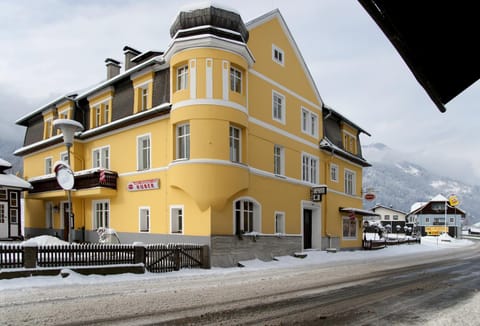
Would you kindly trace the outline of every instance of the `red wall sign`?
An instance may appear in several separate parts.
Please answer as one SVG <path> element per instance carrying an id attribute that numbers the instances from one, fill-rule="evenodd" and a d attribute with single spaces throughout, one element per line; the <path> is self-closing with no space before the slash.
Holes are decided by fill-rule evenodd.
<path id="1" fill-rule="evenodd" d="M 149 179 L 151 180 L 147 180 L 133 181 L 128 183 L 127 186 L 127 190 L 130 191 L 139 191 L 150 190 L 159 189 L 160 185 L 160 183 L 159 179 Z"/>
<path id="2" fill-rule="evenodd" d="M 375 197 L 376 199 L 375 194 L 371 193 L 366 193 L 368 194 L 365 194 L 364 198 L 369 201 L 371 201 L 375 199 Z"/>

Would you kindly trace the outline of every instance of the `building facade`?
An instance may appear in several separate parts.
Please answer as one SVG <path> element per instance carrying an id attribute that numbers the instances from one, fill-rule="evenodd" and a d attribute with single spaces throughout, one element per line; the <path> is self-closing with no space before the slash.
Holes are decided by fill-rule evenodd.
<path id="1" fill-rule="evenodd" d="M 85 129 L 77 134 L 71 150 L 71 167 L 75 174 L 75 187 L 72 196 L 74 238 L 78 241 L 97 241 L 96 229 L 103 226 L 115 229 L 122 242 L 192 242 L 210 245 L 212 265 L 231 266 L 240 260 L 255 258 L 268 259 L 306 249 L 321 249 L 330 246 L 352 248 L 361 246 L 361 212 L 351 210 L 361 208 L 362 167 L 369 165 L 361 156 L 359 135 L 363 130 L 331 109 L 326 113 L 319 93 L 295 42 L 279 11 L 275 10 L 245 24 L 237 13 L 212 6 L 179 13 L 170 30 L 172 40 L 164 52 L 141 52 L 128 46 L 124 48 L 124 72 L 116 59 L 106 59 L 108 80 L 84 92 L 68 94 L 51 102 L 18 120 L 18 124 L 26 127 L 24 146 L 15 152 L 24 159 L 24 175 L 34 185 L 26 199 L 26 236 L 49 233 L 66 238 L 65 227 L 69 209 L 65 191 L 58 186 L 52 168 L 55 161 L 67 159 L 60 132 L 52 128 L 55 118 L 72 119 L 81 122 Z M 334 126 L 335 145 L 326 138 L 325 125 Z M 352 208 L 345 213 L 344 207 Z"/>
<path id="2" fill-rule="evenodd" d="M 425 203 L 417 203 L 412 206 L 411 212 L 407 214 L 406 218 L 408 222 L 416 226 L 416 228 L 422 236 L 429 235 L 438 235 L 445 232 L 454 237 L 458 237 L 461 235 L 462 223 L 466 215 L 464 211 L 457 207 L 453 207 L 449 205 L 449 200 L 440 194 Z"/>
<path id="3" fill-rule="evenodd" d="M 22 192 L 31 188 L 31 185 L 26 181 L 12 174 L 7 173 L 5 172 L 13 166 L 10 163 L 0 158 L 0 240 L 17 240 L 23 238 L 22 231 L 22 213 L 23 215 L 22 207 L 23 205 Z"/>
<path id="4" fill-rule="evenodd" d="M 379 220 L 383 226 L 389 225 L 391 230 L 393 233 L 397 232 L 397 226 L 399 226 L 402 233 L 404 232 L 404 228 L 407 224 L 406 221 L 406 217 L 407 213 L 400 210 L 394 209 L 392 207 L 388 207 L 378 204 L 370 209 L 381 216 Z"/>

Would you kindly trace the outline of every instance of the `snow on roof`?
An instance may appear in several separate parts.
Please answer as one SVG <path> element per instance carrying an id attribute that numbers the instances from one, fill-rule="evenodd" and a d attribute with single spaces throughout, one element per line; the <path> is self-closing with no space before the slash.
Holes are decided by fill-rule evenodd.
<path id="1" fill-rule="evenodd" d="M 7 161 L 0 158 L 0 167 L 11 168 L 12 166 L 12 164 Z"/>
<path id="2" fill-rule="evenodd" d="M 12 174 L 0 174 L 0 186 L 4 186 L 17 188 L 26 189 L 31 189 L 32 187 L 30 183 Z"/>
<path id="3" fill-rule="evenodd" d="M 235 9 L 231 7 L 226 6 L 223 4 L 218 3 L 214 1 L 199 1 L 201 2 L 197 2 L 184 5 L 180 8 L 179 12 L 191 12 L 191 11 L 213 7 L 236 13 L 236 14 L 240 15 L 240 13 Z"/>
<path id="4" fill-rule="evenodd" d="M 433 202 L 444 202 L 448 201 L 447 198 L 446 199 L 443 195 L 439 194 L 430 200 Z"/>
<path id="5" fill-rule="evenodd" d="M 413 204 L 410 209 L 410 212 L 412 212 L 427 204 L 426 202 L 417 202 Z"/>

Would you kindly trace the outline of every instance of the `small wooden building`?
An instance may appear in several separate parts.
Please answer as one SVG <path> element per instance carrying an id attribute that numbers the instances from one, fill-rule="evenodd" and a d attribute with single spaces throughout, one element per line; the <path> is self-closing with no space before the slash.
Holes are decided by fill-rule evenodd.
<path id="1" fill-rule="evenodd" d="M 10 239 L 13 240 L 22 238 L 22 223 L 21 218 L 22 214 L 21 195 L 22 191 L 32 188 L 29 182 L 12 174 L 4 173 L 13 166 L 10 163 L 0 158 L 0 240 Z"/>

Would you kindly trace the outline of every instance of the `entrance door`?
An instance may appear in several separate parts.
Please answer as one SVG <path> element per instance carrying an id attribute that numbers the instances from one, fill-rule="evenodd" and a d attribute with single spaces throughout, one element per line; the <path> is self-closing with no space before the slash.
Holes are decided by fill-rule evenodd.
<path id="1" fill-rule="evenodd" d="M 62 202 L 61 205 L 62 209 L 61 212 L 62 216 L 61 217 L 63 221 L 63 240 L 65 241 L 69 241 L 69 229 L 70 225 L 69 220 L 69 206 L 68 202 Z"/>
<path id="2" fill-rule="evenodd" d="M 0 205 L 0 239 L 3 238 L 7 238 L 8 236 L 8 229 L 9 225 L 8 221 L 8 217 L 7 210 L 8 212 L 8 207 L 6 202 L 1 202 Z"/>
<path id="3" fill-rule="evenodd" d="M 303 212 L 303 235 L 304 249 L 308 249 L 312 248 L 312 210 L 308 209 L 304 209 Z"/>

